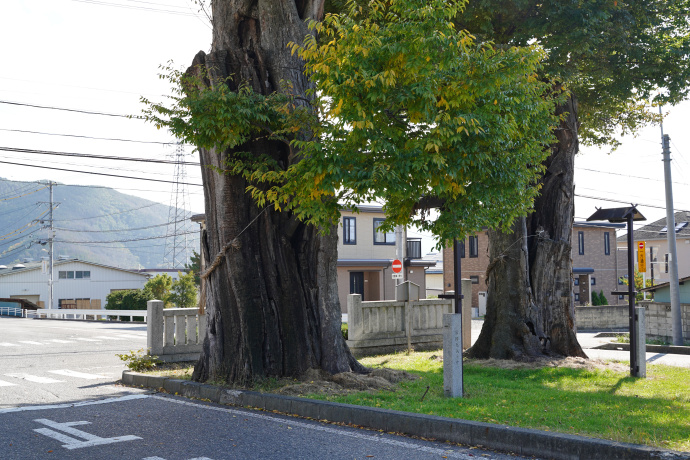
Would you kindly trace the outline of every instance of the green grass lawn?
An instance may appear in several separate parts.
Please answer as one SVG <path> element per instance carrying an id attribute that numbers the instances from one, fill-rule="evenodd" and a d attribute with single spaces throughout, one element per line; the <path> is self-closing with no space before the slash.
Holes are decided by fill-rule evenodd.
<path id="1" fill-rule="evenodd" d="M 422 377 L 418 380 L 401 383 L 397 391 L 363 392 L 340 396 L 310 396 L 318 399 L 411 412 L 589 436 L 598 438 L 649 445 L 677 450 L 690 451 L 690 369 L 647 364 L 647 379 L 633 379 L 627 372 L 547 367 L 536 369 L 501 369 L 466 362 L 464 369 L 465 398 L 446 398 L 443 394 L 442 362 L 432 357 L 440 352 L 397 354 L 365 358 L 360 361 L 368 367 L 385 367 L 404 370 Z M 429 390 L 422 400 L 428 386 Z"/>

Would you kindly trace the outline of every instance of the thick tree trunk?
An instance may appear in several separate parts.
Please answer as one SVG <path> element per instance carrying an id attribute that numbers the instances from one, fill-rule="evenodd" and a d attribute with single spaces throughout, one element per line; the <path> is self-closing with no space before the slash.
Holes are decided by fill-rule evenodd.
<path id="1" fill-rule="evenodd" d="M 576 338 L 572 292 L 572 277 L 571 240 L 574 211 L 574 157 L 578 150 L 577 102 L 572 96 L 565 104 L 557 109 L 557 114 L 568 113 L 556 132 L 557 140 L 546 163 L 547 169 L 541 181 L 541 195 L 536 199 L 534 212 L 513 225 L 511 232 L 489 231 L 490 263 L 487 270 L 488 288 L 487 312 L 480 336 L 467 355 L 476 358 L 521 359 L 546 354 L 586 357 Z"/>
<path id="2" fill-rule="evenodd" d="M 205 303 L 207 319 L 207 337 L 193 376 L 194 380 L 220 379 L 243 384 L 266 376 L 297 376 L 310 368 L 320 368 L 332 373 L 364 369 L 351 355 L 340 332 L 341 314 L 337 290 L 337 237 L 334 227 L 328 236 L 319 236 L 315 227 L 298 222 L 290 213 L 276 211 L 270 206 L 261 210 L 245 191 L 247 184 L 243 177 L 220 173 L 233 151 L 218 152 L 201 149 L 200 154 L 206 204 L 206 230 L 203 240 L 203 259 L 211 270 L 205 281 Z M 310 84 L 303 74 L 301 61 L 286 48 L 290 41 L 301 42 L 307 33 L 305 19 L 319 17 L 323 4 L 323 0 L 217 0 L 212 3 L 214 27 L 212 53 L 198 53 L 188 72 L 198 72 L 200 67 L 208 72 L 208 84 L 224 84 L 225 78 L 233 91 L 242 83 L 249 84 L 255 92 L 267 95 L 275 91 L 286 91 L 281 82 L 291 82 L 290 92 L 303 97 Z M 287 165 L 289 150 L 284 143 L 258 139 L 247 143 L 236 150 L 269 155 Z M 221 264 L 213 264 L 218 254 L 222 255 Z"/>

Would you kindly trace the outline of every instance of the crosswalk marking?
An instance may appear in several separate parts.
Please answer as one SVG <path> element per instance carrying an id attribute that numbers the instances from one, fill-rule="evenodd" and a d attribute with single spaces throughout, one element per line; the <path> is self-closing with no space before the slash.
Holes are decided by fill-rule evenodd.
<path id="1" fill-rule="evenodd" d="M 49 341 L 56 343 L 76 343 L 73 341 L 69 341 L 57 339 L 49 339 Z"/>
<path id="2" fill-rule="evenodd" d="M 4 374 L 7 376 L 13 377 L 25 380 L 36 383 L 62 383 L 63 381 L 50 378 L 27 374 L 23 374 Z"/>
<path id="3" fill-rule="evenodd" d="M 5 386 L 16 386 L 17 384 L 4 381 L 0 380 L 0 387 Z"/>
<path id="4" fill-rule="evenodd" d="M 101 340 L 94 339 L 90 338 L 76 338 L 75 340 L 90 342 L 101 342 Z"/>
<path id="5" fill-rule="evenodd" d="M 0 342 L 0 346 L 9 347 L 19 346 L 19 345 L 12 343 Z"/>
<path id="6" fill-rule="evenodd" d="M 30 341 L 18 341 L 21 343 L 33 345 L 42 345 L 44 344 L 40 342 Z"/>
<path id="7" fill-rule="evenodd" d="M 70 377 L 75 377 L 85 379 L 106 379 L 110 377 L 101 375 L 85 373 L 64 369 L 59 370 L 53 370 L 47 371 L 54 374 L 62 375 Z"/>
<path id="8" fill-rule="evenodd" d="M 106 336 L 95 336 L 94 338 L 98 339 L 111 340 L 126 340 L 128 339 L 124 337 Z"/>
<path id="9" fill-rule="evenodd" d="M 146 339 L 146 335 L 145 334 L 143 335 L 125 334 L 118 334 L 119 337 L 125 338 Z"/>

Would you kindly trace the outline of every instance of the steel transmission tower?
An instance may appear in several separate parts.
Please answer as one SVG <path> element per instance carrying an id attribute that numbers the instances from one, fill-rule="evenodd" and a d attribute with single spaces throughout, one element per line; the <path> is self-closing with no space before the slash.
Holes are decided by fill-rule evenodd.
<path id="1" fill-rule="evenodd" d="M 192 212 L 187 210 L 189 203 L 189 195 L 186 184 L 186 171 L 184 161 L 185 152 L 182 144 L 178 144 L 174 154 L 170 155 L 175 159 L 174 179 L 173 188 L 171 194 L 166 238 L 164 262 L 165 267 L 170 269 L 181 268 L 188 262 L 190 253 L 188 249 L 188 234 L 192 232 L 190 218 Z"/>

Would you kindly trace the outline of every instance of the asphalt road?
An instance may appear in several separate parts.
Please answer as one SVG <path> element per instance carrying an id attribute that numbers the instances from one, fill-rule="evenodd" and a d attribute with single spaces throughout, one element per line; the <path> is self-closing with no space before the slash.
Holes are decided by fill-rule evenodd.
<path id="1" fill-rule="evenodd" d="M 196 402 L 173 396 L 147 395 L 132 395 L 126 397 L 74 405 L 39 406 L 0 410 L 0 423 L 6 428 L 0 436 L 0 454 L 4 460 L 37 459 L 85 459 L 198 460 L 243 459 L 455 459 L 474 460 L 478 458 L 507 459 L 516 457 L 464 447 L 407 438 L 390 434 L 331 425 L 279 415 Z"/>
<path id="2" fill-rule="evenodd" d="M 146 347 L 146 329 L 142 324 L 41 320 L 0 317 L 0 460 L 53 459 L 212 460 L 235 459 L 468 459 L 486 458 L 500 460 L 516 458 L 510 455 L 366 430 L 207 403 L 120 386 L 116 383 L 126 366 L 115 354 Z"/>
<path id="3" fill-rule="evenodd" d="M 0 408 L 40 404 L 47 404 L 141 393 L 142 391 L 121 386 L 116 384 L 126 366 L 116 355 L 146 347 L 146 325 L 127 323 L 42 320 L 26 319 L 0 316 Z"/>

